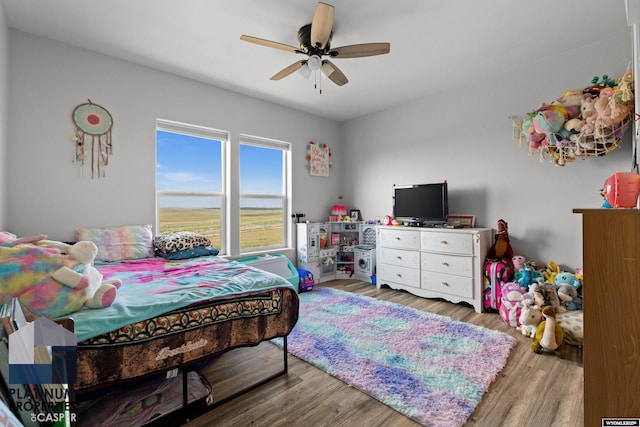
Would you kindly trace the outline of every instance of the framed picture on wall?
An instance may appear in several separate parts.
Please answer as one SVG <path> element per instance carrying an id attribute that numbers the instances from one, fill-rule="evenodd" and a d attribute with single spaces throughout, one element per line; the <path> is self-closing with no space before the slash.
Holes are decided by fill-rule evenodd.
<path id="1" fill-rule="evenodd" d="M 349 215 L 352 222 L 362 221 L 362 217 L 360 211 L 361 210 L 350 210 L 350 215 Z"/>

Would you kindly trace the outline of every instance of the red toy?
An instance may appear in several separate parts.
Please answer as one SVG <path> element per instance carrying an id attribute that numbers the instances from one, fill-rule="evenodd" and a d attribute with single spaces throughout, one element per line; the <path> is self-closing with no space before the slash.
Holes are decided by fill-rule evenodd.
<path id="1" fill-rule="evenodd" d="M 606 180 L 603 188 L 602 193 L 609 205 L 614 208 L 632 208 L 636 207 L 639 193 L 640 193 L 640 175 L 633 173 L 617 172 Z"/>

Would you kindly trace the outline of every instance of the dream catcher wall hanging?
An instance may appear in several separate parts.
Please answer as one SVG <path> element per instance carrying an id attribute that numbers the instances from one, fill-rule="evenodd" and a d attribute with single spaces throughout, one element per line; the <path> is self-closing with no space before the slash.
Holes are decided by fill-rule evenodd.
<path id="1" fill-rule="evenodd" d="M 84 165 L 86 161 L 91 164 L 91 178 L 97 177 L 105 177 L 105 169 L 108 164 L 109 157 L 112 153 L 112 143 L 111 134 L 113 126 L 113 120 L 111 114 L 103 107 L 97 104 L 92 103 L 90 98 L 87 103 L 80 104 L 73 110 L 72 119 L 76 127 L 75 134 L 72 138 L 75 144 L 74 163 L 80 162 L 80 176 L 83 176 Z"/>

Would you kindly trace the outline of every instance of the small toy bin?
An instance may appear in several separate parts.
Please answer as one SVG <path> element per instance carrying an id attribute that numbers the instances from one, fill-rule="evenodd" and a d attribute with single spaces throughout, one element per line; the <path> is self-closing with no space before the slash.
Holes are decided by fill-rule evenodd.
<path id="1" fill-rule="evenodd" d="M 299 292 L 304 292 L 312 290 L 315 282 L 314 281 L 313 275 L 310 271 L 298 268 L 297 269 L 300 277 L 299 288 Z"/>

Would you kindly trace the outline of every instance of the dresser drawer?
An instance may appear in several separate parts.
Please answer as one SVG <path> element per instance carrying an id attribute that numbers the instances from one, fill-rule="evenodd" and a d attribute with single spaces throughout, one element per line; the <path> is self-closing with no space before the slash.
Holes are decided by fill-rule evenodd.
<path id="1" fill-rule="evenodd" d="M 463 256 L 449 255 L 437 253 L 421 252 L 421 266 L 422 270 L 447 274 L 451 274 L 468 277 L 473 277 L 473 258 L 469 256 Z"/>
<path id="2" fill-rule="evenodd" d="M 421 238 L 421 250 L 426 251 L 431 251 L 449 253 L 472 255 L 473 253 L 473 235 L 467 233 L 443 232 L 423 232 Z"/>
<path id="3" fill-rule="evenodd" d="M 379 229 L 377 245 L 379 246 L 418 250 L 420 249 L 420 234 L 419 230 L 395 229 Z"/>
<path id="4" fill-rule="evenodd" d="M 467 277 L 451 275 L 429 271 L 423 271 L 421 275 L 421 288 L 435 292 L 463 297 L 464 298 L 473 298 L 473 280 L 471 277 Z"/>
<path id="5" fill-rule="evenodd" d="M 377 268 L 377 282 L 381 284 L 388 282 L 393 282 L 418 288 L 420 287 L 421 277 L 420 270 L 405 267 L 383 264 L 379 264 Z"/>
<path id="6" fill-rule="evenodd" d="M 420 268 L 420 252 L 416 251 L 411 251 L 399 249 L 385 248 L 379 248 L 377 255 L 379 263 L 383 263 L 393 265 L 418 269 Z"/>

